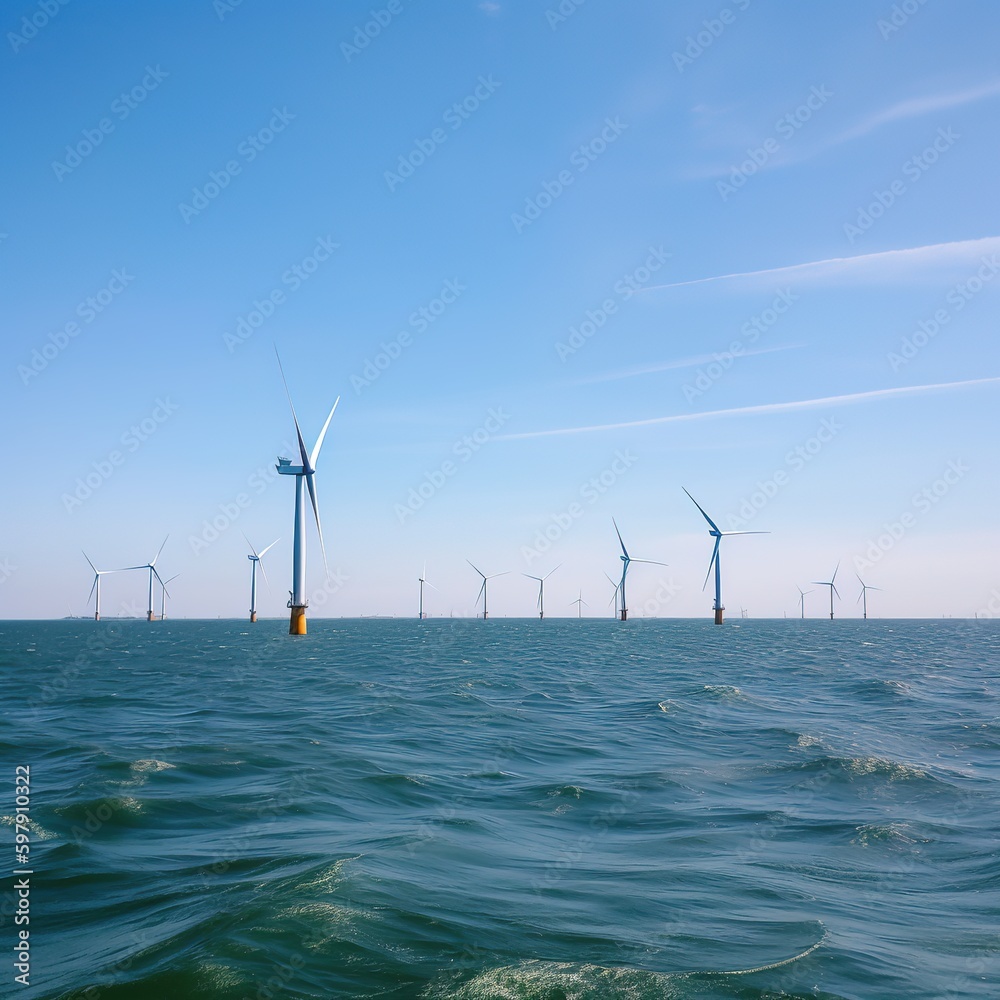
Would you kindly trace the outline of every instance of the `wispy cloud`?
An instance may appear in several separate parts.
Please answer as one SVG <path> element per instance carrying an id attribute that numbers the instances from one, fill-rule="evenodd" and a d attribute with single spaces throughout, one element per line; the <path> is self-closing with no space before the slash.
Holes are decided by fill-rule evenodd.
<path id="1" fill-rule="evenodd" d="M 1000 383 L 1000 377 L 986 377 L 977 379 L 925 385 L 888 388 L 848 394 L 795 401 L 771 403 L 717 410 L 671 415 L 632 421 L 577 427 L 525 432 L 501 435 L 497 438 L 509 440 L 573 434 L 580 434 L 728 417 L 781 413 L 823 407 L 842 406 L 912 395 Z"/>
<path id="2" fill-rule="evenodd" d="M 956 241 L 847 257 L 838 257 L 759 270 L 723 274 L 667 284 L 648 286 L 638 291 L 643 295 L 653 291 L 698 285 L 713 282 L 765 279 L 770 283 L 777 277 L 816 282 L 836 278 L 883 283 L 888 280 L 909 280 L 919 277 L 919 270 L 946 265 L 952 265 L 987 254 L 1000 253 L 1000 235 L 972 240 Z"/>
<path id="3" fill-rule="evenodd" d="M 590 384 L 614 381 L 671 370 L 696 367 L 716 361 L 721 357 L 735 356 L 726 350 L 710 354 L 705 354 L 677 360 L 589 376 L 578 379 L 575 384 Z M 745 357 L 796 349 L 806 346 L 805 344 L 789 344 L 741 351 L 738 356 Z"/>

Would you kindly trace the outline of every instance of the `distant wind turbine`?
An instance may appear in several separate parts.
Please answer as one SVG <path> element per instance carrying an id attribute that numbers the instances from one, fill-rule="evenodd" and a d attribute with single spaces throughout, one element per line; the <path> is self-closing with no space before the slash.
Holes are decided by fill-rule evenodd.
<path id="1" fill-rule="evenodd" d="M 148 570 L 148 598 L 147 621 L 155 621 L 154 604 L 154 577 L 162 586 L 163 582 L 155 568 L 155 563 L 163 549 L 169 536 L 167 535 L 153 559 L 149 563 L 139 566 L 127 567 L 125 571 L 140 570 Z"/>
<path id="2" fill-rule="evenodd" d="M 160 621 L 165 620 L 165 597 L 170 595 L 169 594 L 166 588 L 166 584 L 177 578 L 181 574 L 176 574 L 165 581 L 161 581 L 161 596 Z"/>
<path id="3" fill-rule="evenodd" d="M 244 532 L 243 536 L 251 550 L 251 554 L 247 556 L 252 565 L 251 576 L 251 594 L 249 614 L 249 621 L 254 624 L 257 620 L 257 584 L 256 577 L 258 565 L 269 591 L 269 585 L 263 563 L 262 558 L 280 539 L 275 540 L 258 553 L 250 542 Z"/>
<path id="4" fill-rule="evenodd" d="M 614 606 L 614 612 L 613 616 L 616 620 L 618 617 L 618 599 L 620 584 L 615 581 L 611 576 L 605 573 L 605 576 L 614 588 L 613 596 L 608 606 Z"/>
<path id="5" fill-rule="evenodd" d="M 488 617 L 487 598 L 487 584 L 488 580 L 504 575 L 508 575 L 509 571 L 488 576 L 482 573 L 471 561 L 467 560 L 470 566 L 481 576 L 483 581 L 482 586 L 476 600 L 478 605 L 479 596 L 483 598 L 483 618 L 485 621 Z"/>
<path id="6" fill-rule="evenodd" d="M 620 606 L 620 621 L 627 621 L 626 586 L 626 577 L 629 566 L 633 562 L 651 564 L 662 566 L 666 566 L 667 564 L 650 560 L 640 559 L 630 557 L 626 549 L 616 522 L 613 517 L 613 522 L 622 550 L 622 554 L 620 557 L 623 563 L 623 569 L 622 576 L 619 587 L 621 597 Z"/>
<path id="7" fill-rule="evenodd" d="M 426 563 L 418 580 L 419 585 L 418 619 L 422 620 L 427 617 L 424 611 L 424 585 L 428 586 L 437 591 L 437 588 L 426 580 Z"/>
<path id="8" fill-rule="evenodd" d="M 722 531 L 709 516 L 685 488 L 684 491 L 703 515 L 710 527 L 709 534 L 716 539 L 703 589 L 706 588 L 714 566 L 715 574 L 715 595 L 714 608 L 715 616 L 714 620 L 716 625 L 723 625 L 723 614 L 724 608 L 721 595 L 721 579 L 720 554 L 721 538 L 725 536 L 770 533 L 759 531 Z"/>
<path id="9" fill-rule="evenodd" d="M 290 459 L 279 457 L 276 469 L 279 474 L 295 476 L 295 508 L 293 542 L 293 586 L 287 606 L 291 609 L 289 635 L 304 635 L 307 631 L 305 612 L 308 604 L 306 596 L 306 533 L 305 490 L 308 490 L 326 571 L 329 577 L 329 571 L 321 527 L 315 481 L 315 467 L 324 439 L 340 398 L 336 399 L 317 439 L 311 453 L 307 451 L 297 420 L 280 359 L 275 350 L 281 375 L 292 412 L 299 450 L 300 465 L 292 465 Z"/>
<path id="10" fill-rule="evenodd" d="M 830 588 L 830 619 L 834 620 L 834 593 L 839 600 L 840 596 L 835 585 L 835 580 L 840 563 L 839 560 L 833 575 L 830 581 L 811 581 L 815 585 L 826 586 Z"/>
<path id="11" fill-rule="evenodd" d="M 570 604 L 570 606 L 578 606 L 578 618 L 582 618 L 582 606 L 589 606 L 582 598 L 582 591 L 581 589 L 578 599 Z M 617 593 L 617 587 L 616 589 L 616 595 Z"/>
<path id="12" fill-rule="evenodd" d="M 527 574 L 521 574 L 529 578 L 539 582 L 539 594 L 537 604 L 540 619 L 544 619 L 544 582 L 559 568 L 559 564 L 543 577 L 538 577 Z"/>
<path id="13" fill-rule="evenodd" d="M 869 589 L 878 591 L 882 589 L 868 585 L 863 582 L 858 574 L 856 575 L 862 588 L 858 600 L 859 603 L 863 603 L 863 618 L 867 620 L 867 601 L 866 594 Z"/>
<path id="14" fill-rule="evenodd" d="M 88 603 L 91 596 L 96 596 L 95 603 L 95 621 L 100 621 L 101 576 L 124 571 L 123 569 L 107 570 L 102 571 L 97 569 L 93 562 L 89 558 L 85 552 L 83 552 L 85 558 L 93 570 L 95 575 L 90 594 L 88 597 Z"/>
<path id="15" fill-rule="evenodd" d="M 800 594 L 800 618 L 805 619 L 804 610 L 804 597 L 808 594 L 812 593 L 812 591 L 803 591 L 797 584 L 797 588 Z"/>

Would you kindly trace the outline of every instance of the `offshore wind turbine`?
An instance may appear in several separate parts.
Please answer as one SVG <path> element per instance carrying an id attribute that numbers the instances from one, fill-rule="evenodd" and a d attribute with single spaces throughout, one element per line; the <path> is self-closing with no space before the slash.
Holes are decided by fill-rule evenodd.
<path id="1" fill-rule="evenodd" d="M 582 598 L 582 591 L 581 589 L 578 599 L 570 604 L 570 606 L 574 606 L 574 605 L 578 607 L 578 618 L 582 618 L 582 606 L 589 606 Z M 617 586 L 616 588 L 616 596 L 617 594 Z"/>
<path id="2" fill-rule="evenodd" d="M 418 580 L 419 586 L 418 619 L 423 620 L 427 617 L 424 611 L 424 585 L 428 586 L 437 591 L 437 589 L 434 585 L 429 583 L 426 579 L 426 563 Z"/>
<path id="3" fill-rule="evenodd" d="M 293 585 L 287 606 L 291 609 L 289 635 L 305 635 L 307 631 L 305 614 L 308 603 L 306 596 L 306 531 L 305 492 L 308 490 L 326 571 L 329 576 L 328 567 L 320 520 L 315 482 L 315 467 L 324 439 L 340 398 L 336 399 L 311 452 L 307 451 L 297 419 L 280 360 L 275 348 L 276 356 L 295 424 L 300 464 L 292 465 L 290 459 L 279 456 L 276 469 L 279 474 L 295 476 L 295 506 L 293 538 Z"/>
<path id="4" fill-rule="evenodd" d="M 243 536 L 251 550 L 252 554 L 247 556 L 252 565 L 251 578 L 251 597 L 249 613 L 251 623 L 255 623 L 257 619 L 257 589 L 256 576 L 258 564 L 266 585 L 270 590 L 263 564 L 262 558 L 280 539 L 275 540 L 258 553 L 254 548 L 244 532 Z"/>
<path id="5" fill-rule="evenodd" d="M 796 586 L 800 594 L 800 618 L 805 619 L 804 610 L 804 597 L 808 594 L 812 593 L 812 591 L 803 591 L 800 587 Z"/>
<path id="6" fill-rule="evenodd" d="M 543 577 L 537 577 L 526 573 L 521 575 L 539 582 L 539 594 L 537 604 L 540 619 L 544 619 L 544 582 L 559 568 L 559 564 Z"/>
<path id="7" fill-rule="evenodd" d="M 623 569 L 621 581 L 618 586 L 621 595 L 620 614 L 620 621 L 627 621 L 626 589 L 625 588 L 627 571 L 632 562 L 644 563 L 665 566 L 665 563 L 630 557 L 626 549 L 616 522 L 613 517 L 613 522 L 622 550 L 621 559 L 623 563 Z"/>
<path id="8" fill-rule="evenodd" d="M 166 589 L 166 584 L 177 578 L 181 574 L 176 574 L 165 581 L 161 581 L 161 594 L 160 617 L 160 621 L 165 620 L 165 597 L 170 595 Z"/>
<path id="9" fill-rule="evenodd" d="M 720 555 L 721 540 L 723 536 L 770 533 L 761 531 L 722 531 L 685 488 L 684 491 L 699 510 L 709 525 L 709 535 L 715 538 L 713 553 L 703 587 L 703 591 L 706 587 L 714 566 L 715 578 L 714 621 L 717 626 L 723 624 L 723 617 L 724 605 L 722 605 Z"/>
<path id="10" fill-rule="evenodd" d="M 481 576 L 483 581 L 482 586 L 476 600 L 477 604 L 480 596 L 483 600 L 483 618 L 485 621 L 488 617 L 487 600 L 487 581 L 496 577 L 507 575 L 509 571 L 488 576 L 482 573 L 471 561 L 467 560 L 470 566 Z"/>
<path id="11" fill-rule="evenodd" d="M 124 571 L 120 569 L 102 571 L 97 569 L 93 562 L 89 558 L 85 552 L 83 552 L 84 556 L 88 563 L 94 571 L 94 580 L 88 600 L 96 593 L 94 621 L 100 621 L 101 576 Z"/>
<path id="12" fill-rule="evenodd" d="M 605 576 L 614 588 L 613 596 L 608 606 L 614 605 L 614 612 L 613 616 L 616 620 L 618 617 L 618 597 L 620 585 L 609 575 L 605 572 Z"/>
<path id="13" fill-rule="evenodd" d="M 813 585 L 817 585 L 830 587 L 830 619 L 834 620 L 834 593 L 839 600 L 840 596 L 835 585 L 835 580 L 840 563 L 839 560 L 830 581 L 812 581 Z"/>
<path id="14" fill-rule="evenodd" d="M 858 574 L 856 575 L 862 588 L 858 599 L 858 603 L 863 602 L 863 618 L 867 620 L 867 600 L 866 596 L 867 590 L 882 590 L 879 588 L 867 585 L 863 582 Z"/>
<path id="15" fill-rule="evenodd" d="M 158 573 L 155 567 L 155 563 L 163 549 L 169 536 L 167 535 L 153 559 L 147 564 L 125 568 L 124 571 L 141 570 L 148 570 L 148 598 L 147 621 L 155 621 L 154 606 L 154 578 L 160 582 L 161 586 L 163 582 Z"/>

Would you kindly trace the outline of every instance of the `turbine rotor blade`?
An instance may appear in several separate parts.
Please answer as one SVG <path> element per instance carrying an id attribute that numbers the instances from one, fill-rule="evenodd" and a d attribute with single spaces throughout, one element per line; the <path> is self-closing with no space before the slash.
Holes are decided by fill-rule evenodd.
<path id="1" fill-rule="evenodd" d="M 831 579 L 831 584 L 835 581 L 838 570 L 841 563 L 839 560 L 838 563 L 836 567 L 833 575 Z"/>
<path id="2" fill-rule="evenodd" d="M 280 372 L 290 406 L 296 431 L 300 454 L 301 463 L 307 472 L 312 471 L 309 460 L 309 455 L 305 445 L 297 419 L 285 376 L 276 345 L 275 346 L 275 352 Z"/>
<path id="3" fill-rule="evenodd" d="M 310 466 L 315 467 L 326 433 L 341 398 L 338 396 L 317 439 L 310 457 Z"/>
<path id="4" fill-rule="evenodd" d="M 259 555 L 254 548 L 252 544 L 249 540 L 245 533 L 241 529 L 241 533 L 252 552 L 254 557 L 259 559 Z"/>
<path id="5" fill-rule="evenodd" d="M 270 590 L 269 581 L 268 581 L 262 560 L 258 556 L 256 563 L 259 567 L 269 593 L 271 592 Z"/>
<path id="6" fill-rule="evenodd" d="M 97 570 L 97 568 L 89 558 L 85 552 L 83 552 L 84 556 L 88 563 L 94 571 L 96 573 L 101 572 Z"/>
<path id="7" fill-rule="evenodd" d="M 718 558 L 721 541 L 721 537 L 717 537 L 708 569 L 703 587 L 703 591 L 706 589 L 714 566 Z"/>
<path id="8" fill-rule="evenodd" d="M 547 580 L 549 576 L 550 576 L 563 564 L 557 564 L 557 566 L 551 570 L 550 571 L 547 575 L 541 579 L 546 580 Z"/>
<path id="9" fill-rule="evenodd" d="M 156 561 L 163 549 L 169 537 L 169 533 L 161 544 L 161 545 L 153 559 L 149 565 L 154 566 Z"/>
<path id="10" fill-rule="evenodd" d="M 91 590 L 88 596 L 88 604 L 93 596 L 95 591 L 100 574 L 95 571 L 95 575 Z"/>
<path id="11" fill-rule="evenodd" d="M 466 560 L 471 567 L 485 580 L 486 578 L 485 574 L 480 570 L 473 564 L 472 564 L 470 560 Z"/>
<path id="12" fill-rule="evenodd" d="M 668 566 L 669 564 L 657 561 L 643 559 L 633 558 L 629 560 L 632 562 L 648 564 L 663 566 Z"/>
<path id="13" fill-rule="evenodd" d="M 712 530 L 721 534 L 721 531 L 715 523 L 687 490 L 682 487 L 683 490 L 689 497 L 702 514 L 705 519 L 710 525 Z"/>
<path id="14" fill-rule="evenodd" d="M 620 531 L 614 518 L 613 519 L 613 523 L 624 555 L 627 561 L 628 557 L 629 559 L 628 553 L 621 536 Z"/>
<path id="15" fill-rule="evenodd" d="M 318 507 L 318 503 L 313 474 L 307 474 L 306 480 L 316 524 L 318 534 L 326 573 L 329 578 L 329 570 Z"/>
<path id="16" fill-rule="evenodd" d="M 279 538 L 274 541 L 269 545 L 263 549 L 261 551 L 258 555 L 258 558 L 262 558 L 264 554 L 272 548 L 281 539 Z"/>

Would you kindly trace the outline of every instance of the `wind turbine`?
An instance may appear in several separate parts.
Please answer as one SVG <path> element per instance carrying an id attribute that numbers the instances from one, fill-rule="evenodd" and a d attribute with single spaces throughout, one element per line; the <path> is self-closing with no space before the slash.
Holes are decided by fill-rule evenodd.
<path id="1" fill-rule="evenodd" d="M 861 584 L 862 589 L 857 602 L 863 602 L 863 615 L 864 619 L 867 619 L 867 600 L 866 596 L 867 590 L 882 590 L 879 588 L 867 585 L 863 582 L 858 574 L 855 574 Z"/>
<path id="2" fill-rule="evenodd" d="M 608 606 L 614 605 L 614 613 L 613 618 L 618 619 L 618 597 L 620 584 L 615 582 L 606 572 L 605 575 L 614 588 L 613 596 Z"/>
<path id="3" fill-rule="evenodd" d="M 424 585 L 428 586 L 437 591 L 437 589 L 434 585 L 429 583 L 426 579 L 426 563 L 418 580 L 419 585 L 418 619 L 423 620 L 427 617 L 423 609 L 424 605 Z"/>
<path id="4" fill-rule="evenodd" d="M 621 581 L 618 586 L 621 594 L 621 600 L 620 621 L 627 621 L 627 616 L 626 591 L 625 587 L 627 571 L 631 562 L 644 563 L 665 566 L 668 564 L 649 560 L 631 558 L 626 549 L 616 522 L 613 517 L 613 522 L 622 550 L 622 556 L 620 557 L 623 563 L 623 569 Z"/>
<path id="5" fill-rule="evenodd" d="M 540 583 L 537 605 L 540 619 L 544 619 L 544 583 L 559 567 L 560 563 L 542 578 L 526 574 L 521 574 Z"/>
<path id="6" fill-rule="evenodd" d="M 812 593 L 812 591 L 803 591 L 800 587 L 796 586 L 800 594 L 800 617 L 804 620 L 804 597 L 808 594 Z"/>
<path id="7" fill-rule="evenodd" d="M 470 566 L 482 577 L 483 581 L 482 586 L 476 600 L 482 597 L 483 601 L 483 618 L 485 621 L 488 617 L 487 602 L 487 581 L 496 577 L 507 575 L 509 571 L 488 576 L 482 573 L 471 561 L 467 560 Z"/>
<path id="8" fill-rule="evenodd" d="M 148 598 L 147 621 L 155 621 L 154 606 L 154 600 L 153 585 L 154 577 L 159 581 L 162 587 L 163 582 L 155 568 L 155 563 L 167 541 L 170 535 L 167 535 L 153 559 L 147 564 L 125 568 L 123 571 L 142 570 L 148 570 L 149 575 L 148 580 Z"/>
<path id="9" fill-rule="evenodd" d="M 100 608 L 101 586 L 100 579 L 102 575 L 125 571 L 120 569 L 102 571 L 97 569 L 84 551 L 83 553 L 85 558 L 93 570 L 95 575 L 90 594 L 88 597 L 88 604 L 90 596 L 94 596 L 96 591 L 95 610 L 95 621 L 100 621 Z"/>
<path id="10" fill-rule="evenodd" d="M 570 604 L 570 606 L 578 606 L 578 618 L 582 618 L 582 606 L 590 606 L 582 598 L 582 591 L 581 589 L 578 599 Z M 617 595 L 617 584 L 616 586 L 616 597 Z"/>
<path id="11" fill-rule="evenodd" d="M 243 532 L 243 536 L 251 550 L 252 554 L 247 556 L 252 565 L 251 578 L 251 585 L 250 622 L 255 623 L 257 619 L 257 591 L 256 576 L 258 564 L 266 585 L 269 587 L 262 560 L 263 555 L 275 545 L 280 538 L 271 543 L 258 554 L 247 537 Z"/>
<path id="12" fill-rule="evenodd" d="M 715 543 L 703 589 L 706 588 L 714 566 L 715 574 L 715 581 L 714 620 L 716 625 L 723 625 L 723 614 L 724 608 L 721 595 L 721 579 L 720 554 L 721 538 L 725 536 L 770 533 L 761 531 L 722 531 L 709 516 L 688 491 L 683 489 L 701 513 L 710 526 L 709 535 L 715 538 Z"/>
<path id="13" fill-rule="evenodd" d="M 165 620 L 165 597 L 170 595 L 166 589 L 166 584 L 177 578 L 180 574 L 176 574 L 165 581 L 161 581 L 161 596 L 160 621 Z"/>
<path id="14" fill-rule="evenodd" d="M 834 620 L 834 594 L 840 599 L 839 591 L 837 591 L 835 584 L 835 580 L 840 563 L 839 560 L 833 575 L 830 581 L 812 581 L 813 585 L 830 586 L 830 619 Z"/>
<path id="15" fill-rule="evenodd" d="M 280 359 L 275 350 L 282 378 L 292 412 L 299 449 L 300 465 L 292 465 L 290 459 L 279 457 L 276 467 L 278 474 L 295 476 L 295 508 L 293 542 L 293 588 L 287 605 L 291 610 L 289 635 L 305 635 L 307 631 L 305 614 L 308 603 L 306 597 L 306 533 L 305 490 L 308 490 L 327 574 L 329 574 L 321 527 L 315 483 L 315 467 L 324 439 L 340 398 L 336 399 L 317 439 L 311 453 L 307 451 L 297 420 Z"/>

